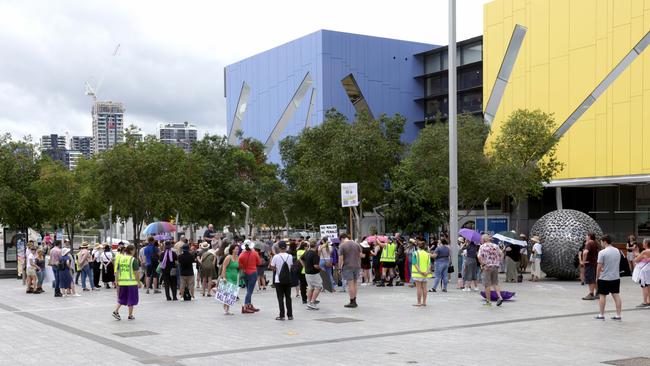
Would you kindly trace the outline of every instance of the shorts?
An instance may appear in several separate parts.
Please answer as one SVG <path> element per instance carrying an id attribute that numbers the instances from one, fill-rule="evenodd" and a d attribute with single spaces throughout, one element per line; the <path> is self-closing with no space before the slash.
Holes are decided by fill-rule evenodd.
<path id="1" fill-rule="evenodd" d="M 257 270 L 258 277 L 264 276 L 265 270 L 266 270 L 266 266 L 259 266 L 258 265 Z"/>
<path id="2" fill-rule="evenodd" d="M 396 267 L 396 262 L 380 262 L 383 268 L 391 269 Z"/>
<path id="3" fill-rule="evenodd" d="M 307 284 L 309 289 L 322 289 L 323 287 L 322 277 L 321 277 L 320 273 L 316 274 L 307 274 L 305 275 Z"/>
<path id="4" fill-rule="evenodd" d="M 491 267 L 484 267 L 482 271 L 482 275 L 483 285 L 486 287 L 492 286 L 496 286 L 499 284 L 498 275 L 499 268 L 490 266 Z"/>
<path id="5" fill-rule="evenodd" d="M 371 269 L 371 264 L 369 262 L 367 263 L 362 262 L 361 264 L 361 268 L 365 270 L 367 270 Z"/>
<path id="6" fill-rule="evenodd" d="M 600 280 L 600 278 L 597 282 L 598 289 L 597 290 L 598 294 L 601 295 L 618 294 L 620 291 L 620 279 L 616 280 Z"/>
<path id="7" fill-rule="evenodd" d="M 28 268 L 26 273 L 28 277 L 35 277 L 37 276 L 36 271 L 32 268 Z"/>
<path id="8" fill-rule="evenodd" d="M 194 284 L 194 276 L 181 276 L 181 287 L 184 288 L 193 288 Z"/>
<path id="9" fill-rule="evenodd" d="M 634 252 L 627 252 L 627 260 L 629 261 L 633 261 L 635 259 L 635 255 Z"/>
<path id="10" fill-rule="evenodd" d="M 477 279 L 477 262 L 476 258 L 472 258 L 468 257 L 464 259 L 464 270 L 462 276 L 463 280 L 466 281 L 476 281 Z"/>
<path id="11" fill-rule="evenodd" d="M 595 284 L 596 282 L 596 266 L 588 264 L 585 265 L 584 276 L 584 282 L 587 284 Z"/>
<path id="12" fill-rule="evenodd" d="M 146 276 L 149 277 L 153 277 L 157 276 L 156 270 L 157 264 L 151 264 L 146 266 Z"/>
<path id="13" fill-rule="evenodd" d="M 428 279 L 428 278 L 415 277 L 411 277 L 411 279 L 415 282 L 424 282 L 426 283 Z"/>
<path id="14" fill-rule="evenodd" d="M 360 270 L 359 268 L 343 268 L 341 272 L 341 276 L 344 281 L 355 281 L 358 279 Z"/>

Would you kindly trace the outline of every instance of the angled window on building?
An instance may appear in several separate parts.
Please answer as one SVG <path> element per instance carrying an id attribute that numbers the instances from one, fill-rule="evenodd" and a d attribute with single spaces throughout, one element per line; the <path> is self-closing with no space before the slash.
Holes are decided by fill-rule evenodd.
<path id="1" fill-rule="evenodd" d="M 355 109 L 357 113 L 365 112 L 369 115 L 372 120 L 374 117 L 365 98 L 362 93 L 353 75 L 354 74 L 350 74 L 343 78 L 341 82 L 344 89 Z"/>

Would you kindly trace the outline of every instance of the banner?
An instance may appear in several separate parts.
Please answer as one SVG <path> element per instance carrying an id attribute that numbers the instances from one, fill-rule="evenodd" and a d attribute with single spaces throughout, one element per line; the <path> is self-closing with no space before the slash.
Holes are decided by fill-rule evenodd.
<path id="1" fill-rule="evenodd" d="M 238 294 L 240 289 L 238 285 L 230 283 L 226 281 L 220 281 L 215 296 L 215 300 L 216 300 L 226 305 L 230 306 L 234 306 L 237 300 Z"/>
<path id="2" fill-rule="evenodd" d="M 338 238 L 338 229 L 336 224 L 330 224 L 326 225 L 320 225 L 320 230 L 321 238 L 325 236 L 326 236 L 330 239 Z"/>
<path id="3" fill-rule="evenodd" d="M 357 183 L 341 183 L 341 195 L 342 207 L 355 207 L 359 205 L 358 188 Z"/>

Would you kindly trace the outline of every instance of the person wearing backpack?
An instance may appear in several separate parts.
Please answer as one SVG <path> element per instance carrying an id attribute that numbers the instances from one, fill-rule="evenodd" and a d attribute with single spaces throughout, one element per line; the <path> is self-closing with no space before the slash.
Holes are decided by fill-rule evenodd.
<path id="1" fill-rule="evenodd" d="M 289 320 L 293 320 L 291 292 L 292 282 L 293 282 L 290 268 L 293 264 L 293 257 L 286 253 L 287 249 L 287 245 L 285 241 L 280 241 L 278 244 L 279 253 L 274 256 L 269 267 L 275 272 L 274 280 L 280 315 L 274 319 L 281 321 L 285 320 L 285 302 L 286 304 L 286 314 Z"/>

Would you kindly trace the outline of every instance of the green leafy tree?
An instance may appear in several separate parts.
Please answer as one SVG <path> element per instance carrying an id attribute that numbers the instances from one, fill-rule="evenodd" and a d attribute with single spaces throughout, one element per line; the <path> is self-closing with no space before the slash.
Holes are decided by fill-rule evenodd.
<path id="1" fill-rule="evenodd" d="M 39 166 L 33 145 L 27 141 L 12 141 L 10 134 L 0 135 L 0 223 L 27 233 L 27 228 L 41 225 L 41 212 L 39 208 L 37 192 L 34 187 L 34 183 L 39 179 Z"/>
<path id="2" fill-rule="evenodd" d="M 489 154 L 493 167 L 498 177 L 498 185 L 505 196 L 512 197 L 513 203 L 517 210 L 517 220 L 516 229 L 519 230 L 519 207 L 521 202 L 529 196 L 537 197 L 541 195 L 544 182 L 549 182 L 564 166 L 555 158 L 556 146 L 559 140 L 554 134 L 555 126 L 553 115 L 536 110 L 532 111 L 519 109 L 514 111 L 502 125 L 500 130 L 492 142 Z"/>
<path id="3" fill-rule="evenodd" d="M 370 207 L 385 203 L 387 186 L 391 169 L 398 164 L 404 149 L 399 137 L 403 131 L 405 120 L 400 114 L 390 117 L 383 115 L 375 121 L 364 114 L 359 114 L 351 124 L 345 116 L 333 110 L 326 112 L 325 120 L 319 126 L 305 129 L 297 136 L 284 139 L 280 144 L 280 152 L 283 163 L 282 177 L 288 188 L 288 209 L 291 222 L 311 222 L 318 223 L 333 222 L 340 223 L 347 222 L 347 211 L 340 208 L 340 184 L 346 182 L 357 182 L 362 205 Z"/>
<path id="4" fill-rule="evenodd" d="M 393 178 L 393 189 L 391 193 L 391 204 L 387 210 L 387 220 L 398 228 L 413 232 L 432 231 L 448 221 L 449 165 L 449 153 L 448 124 L 439 122 L 425 126 L 411 146 L 408 155 L 394 171 Z M 470 115 L 459 115 L 458 120 L 458 160 L 459 208 L 468 212 L 479 205 L 487 198 L 496 196 L 496 178 L 483 151 L 489 129 L 480 118 Z"/>

